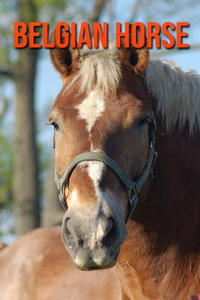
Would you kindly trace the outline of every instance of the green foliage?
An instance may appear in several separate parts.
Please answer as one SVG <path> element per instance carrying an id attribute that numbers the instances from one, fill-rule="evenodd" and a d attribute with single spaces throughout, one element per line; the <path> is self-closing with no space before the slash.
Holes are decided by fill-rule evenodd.
<path id="1" fill-rule="evenodd" d="M 4 134 L 0 131 L 0 208 L 4 207 L 10 204 L 12 200 L 12 184 L 13 164 L 13 150 L 11 140 Z"/>
<path id="2" fill-rule="evenodd" d="M 61 10 L 65 9 L 67 2 L 68 1 L 62 0 L 41 0 L 43 1 L 39 0 L 34 0 L 34 2 L 38 9 L 45 8 L 56 8 L 57 10 Z"/>

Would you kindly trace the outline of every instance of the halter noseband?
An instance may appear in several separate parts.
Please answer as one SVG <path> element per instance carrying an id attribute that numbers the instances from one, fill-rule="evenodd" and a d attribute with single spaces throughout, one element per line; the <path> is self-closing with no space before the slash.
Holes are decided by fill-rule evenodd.
<path id="1" fill-rule="evenodd" d="M 156 151 L 154 151 L 155 137 L 156 123 L 155 116 L 153 112 L 151 112 L 152 117 L 152 121 L 150 124 L 149 133 L 149 137 L 150 145 L 148 159 L 143 171 L 139 177 L 133 181 L 119 164 L 109 157 L 102 153 L 96 152 L 88 152 L 82 153 L 77 156 L 71 160 L 62 176 L 58 177 L 57 173 L 55 171 L 55 180 L 57 187 L 59 191 L 59 198 L 62 205 L 67 211 L 68 208 L 65 199 L 64 194 L 65 186 L 69 181 L 72 172 L 78 163 L 85 161 L 97 161 L 102 162 L 110 168 L 118 177 L 124 186 L 127 190 L 127 195 L 129 202 L 129 213 L 127 218 L 125 222 L 127 223 L 130 219 L 136 207 L 138 200 L 138 195 L 143 185 L 146 181 L 150 173 L 153 177 L 153 171 L 157 156 L 158 155 Z"/>

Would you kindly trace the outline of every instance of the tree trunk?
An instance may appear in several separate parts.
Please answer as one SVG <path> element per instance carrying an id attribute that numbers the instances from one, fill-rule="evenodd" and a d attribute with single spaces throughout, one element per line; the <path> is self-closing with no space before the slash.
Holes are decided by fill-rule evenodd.
<path id="1" fill-rule="evenodd" d="M 38 180 L 38 169 L 37 154 L 35 136 L 34 104 L 34 88 L 35 82 L 36 66 L 38 51 L 37 49 L 24 48 L 19 51 L 19 59 L 15 73 L 16 96 L 15 107 L 15 149 L 14 158 L 15 158 L 13 191 L 15 203 L 16 223 L 16 230 L 17 234 L 22 234 L 34 228 L 39 226 L 39 203 Z"/>

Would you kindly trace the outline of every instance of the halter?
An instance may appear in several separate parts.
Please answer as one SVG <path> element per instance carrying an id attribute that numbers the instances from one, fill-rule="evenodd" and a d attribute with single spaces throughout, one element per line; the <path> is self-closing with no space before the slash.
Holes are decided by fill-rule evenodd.
<path id="1" fill-rule="evenodd" d="M 115 161 L 106 155 L 102 153 L 96 152 L 85 152 L 80 154 L 71 160 L 62 176 L 58 177 L 57 173 L 55 171 L 55 180 L 57 187 L 59 191 L 59 198 L 61 203 L 65 210 L 69 209 L 65 201 L 64 192 L 66 184 L 68 183 L 72 172 L 77 165 L 81 162 L 86 161 L 97 161 L 102 162 L 112 170 L 117 176 L 121 182 L 127 190 L 127 195 L 129 202 L 129 211 L 128 216 L 125 221 L 127 223 L 130 219 L 136 207 L 138 200 L 138 195 L 142 187 L 151 173 L 152 178 L 153 176 L 153 171 L 158 154 L 154 150 L 155 138 L 156 122 L 154 113 L 151 111 L 152 120 L 149 124 L 149 137 L 150 145 L 148 159 L 143 171 L 140 176 L 133 181 L 132 180 L 121 166 Z"/>

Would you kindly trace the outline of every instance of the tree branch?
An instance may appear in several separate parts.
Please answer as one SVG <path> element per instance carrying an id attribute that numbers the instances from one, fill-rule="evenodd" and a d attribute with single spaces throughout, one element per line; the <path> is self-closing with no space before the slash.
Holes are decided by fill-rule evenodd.
<path id="1" fill-rule="evenodd" d="M 5 76 L 12 79 L 14 76 L 12 69 L 5 67 L 0 66 L 0 76 Z"/>
<path id="2" fill-rule="evenodd" d="M 92 36 L 93 34 L 93 26 L 91 26 L 94 22 L 98 22 L 101 14 L 105 5 L 108 0 L 94 0 L 94 6 L 93 10 L 90 15 L 88 19 L 89 25 L 90 23 L 90 30 Z"/>
<path id="3" fill-rule="evenodd" d="M 8 107 L 8 100 L 6 99 L 4 99 L 3 106 L 0 112 L 0 121 L 1 121 L 6 112 L 6 111 Z"/>
<path id="4" fill-rule="evenodd" d="M 142 5 L 141 0 L 136 0 L 136 1 L 132 7 L 131 12 L 130 18 L 129 19 L 129 23 L 133 23 L 136 19 L 138 13 L 141 6 Z"/>

